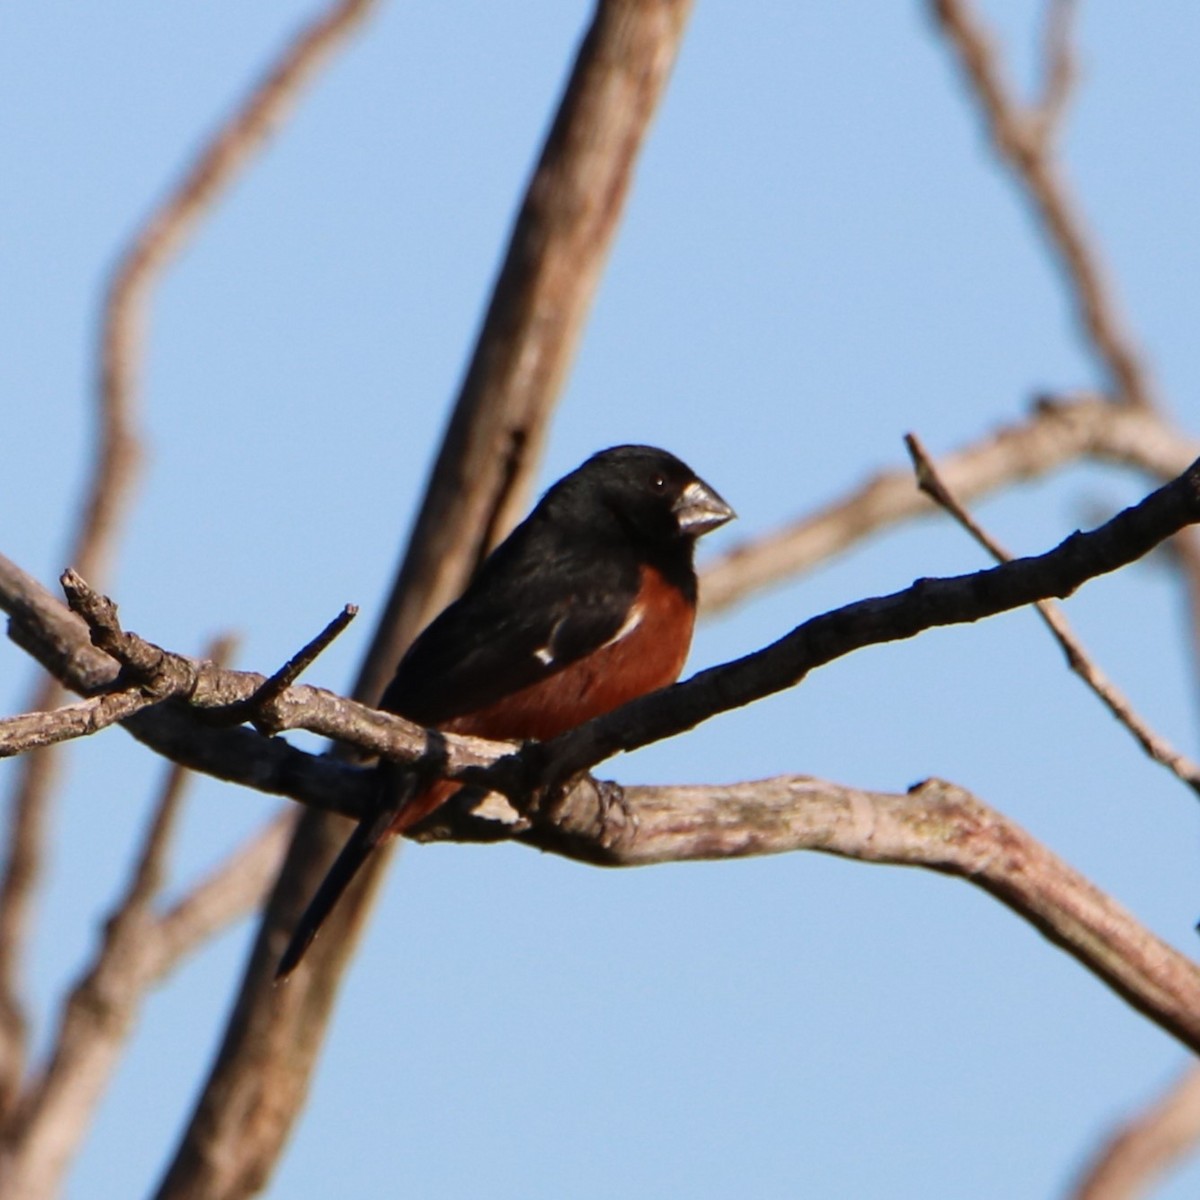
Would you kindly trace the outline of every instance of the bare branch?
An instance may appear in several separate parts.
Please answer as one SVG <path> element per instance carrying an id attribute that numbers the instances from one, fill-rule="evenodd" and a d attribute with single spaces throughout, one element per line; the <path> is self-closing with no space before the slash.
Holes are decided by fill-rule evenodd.
<path id="1" fill-rule="evenodd" d="M 178 765 L 170 766 L 123 895 L 104 923 L 104 934 L 93 961 L 70 992 L 46 1066 L 23 1097 L 8 1134 L 4 1170 L 5 1194 L 34 1198 L 54 1194 L 87 1129 L 124 1044 L 134 1026 L 143 995 L 154 978 L 146 966 L 157 932 L 150 907 L 163 882 L 165 858 L 190 773 Z M 208 651 L 217 664 L 228 660 L 233 650 L 232 638 L 218 639 Z"/>
<path id="2" fill-rule="evenodd" d="M 1078 319 L 1091 349 L 1105 371 L 1115 398 L 1137 406 L 1153 406 L 1155 400 L 1148 372 L 1120 314 L 1115 291 L 1101 264 L 1100 255 L 1087 233 L 1082 216 L 1057 163 L 1050 154 L 1045 134 L 1048 125 L 1035 112 L 1027 111 L 1013 95 L 991 37 L 969 0 L 931 0 L 931 10 L 956 54 L 981 107 L 995 149 L 1009 167 L 1032 206 L 1049 243 L 1060 260 Z"/>
<path id="3" fill-rule="evenodd" d="M 1165 767 L 1200 795 L 1200 765 L 1178 751 L 1137 714 L 1130 702 L 1094 661 L 1073 632 L 1060 606 L 1043 599 L 1034 606 L 1063 651 L 1069 666 L 1097 696 L 1114 717 L 1128 730 L 1152 759 Z M 917 470 L 917 476 L 920 488 L 954 518 L 1000 563 L 1012 561 L 1012 556 L 983 529 L 958 502 L 940 477 L 935 465 L 915 435 L 909 434 L 905 440 Z"/>
<path id="4" fill-rule="evenodd" d="M 865 822 L 862 794 L 835 789 L 838 814 L 820 811 L 811 791 L 830 787 L 793 779 L 778 793 L 766 785 L 705 789 L 629 789 L 621 799 L 636 818 L 614 832 L 609 826 L 610 798 L 588 781 L 575 786 L 544 815 L 535 808 L 526 818 L 509 824 L 522 841 L 587 861 L 620 865 L 772 852 L 807 847 L 879 861 L 920 864 L 973 879 L 1024 916 L 1144 1012 L 1189 1045 L 1200 1045 L 1200 978 L 1192 965 L 1142 930 L 1129 916 L 1017 829 L 947 784 L 929 784 L 907 797 L 871 797 Z M 896 596 L 861 603 L 815 619 L 762 654 L 711 671 L 595 722 L 581 744 L 592 749 L 625 727 L 637 708 L 658 731 L 643 729 L 629 744 L 641 744 L 662 731 L 658 711 L 678 721 L 678 698 L 714 688 L 719 701 L 710 711 L 746 701 L 745 688 L 761 688 L 774 670 L 795 676 L 840 651 L 943 623 L 970 607 L 1024 602 L 1035 578 L 1064 592 L 1096 568 L 1114 569 L 1154 537 L 1166 536 L 1184 512 L 1200 516 L 1200 462 L 1190 472 L 1090 535 L 1075 535 L 1043 558 L 1020 560 L 962 579 L 920 582 Z M 575 745 L 586 726 L 537 751 L 552 766 L 577 768 L 581 756 Z M 479 823 L 480 814 L 452 804 L 443 820 Z M 455 837 L 479 837 L 475 829 L 454 830 Z M 443 836 L 436 827 L 421 836 Z"/>
<path id="5" fill-rule="evenodd" d="M 628 193 L 636 160 L 674 60 L 690 5 L 688 0 L 600 0 L 527 194 L 395 588 L 353 694 L 374 702 L 407 642 L 422 624 L 460 590 L 484 551 L 500 537 L 523 503 L 547 424 Z M 306 813 L 268 908 L 220 1054 L 176 1156 L 158 1192 L 160 1200 L 204 1193 L 213 1200 L 233 1200 L 258 1190 L 271 1171 L 305 1092 L 338 985 L 387 856 L 380 858 L 343 900 L 327 935 L 282 997 L 271 983 L 281 944 L 346 834 L 330 819 Z"/>
<path id="6" fill-rule="evenodd" d="M 225 712 L 225 719 L 235 724 L 261 716 L 278 697 L 282 695 L 332 642 L 341 634 L 358 613 L 358 606 L 346 605 L 338 616 L 328 623 L 324 630 L 308 643 L 243 703 L 232 705 Z M 270 733 L 279 731 L 260 725 L 260 731 Z"/>
<path id="7" fill-rule="evenodd" d="M 716 715 L 796 685 L 813 669 L 865 646 L 909 638 L 936 626 L 972 622 L 1052 596 L 1066 596 L 1089 579 L 1129 564 L 1200 516 L 1200 463 L 1198 459 L 1187 472 L 1090 533 L 1075 533 L 1051 551 L 964 576 L 920 580 L 903 591 L 854 603 L 808 620 L 770 646 L 631 703 L 549 741 L 505 755 L 505 744 L 426 730 L 319 689 L 294 686 L 270 703 L 269 723 L 276 729 L 303 728 L 400 761 L 436 763 L 441 774 L 523 798 L 554 790 L 556 785 L 618 753 L 681 733 Z M 363 790 L 357 780 L 328 803 L 305 790 L 307 774 L 328 784 L 332 765 L 294 751 L 283 761 L 273 739 L 263 739 L 263 753 L 248 762 L 225 730 L 197 729 L 181 737 L 165 704 L 129 719 L 131 730 L 170 758 L 251 786 L 278 790 L 306 802 L 360 814 Z M 187 685 L 162 691 L 199 709 L 222 708 L 246 698 L 260 688 L 263 676 L 195 662 L 163 650 L 117 628 L 110 630 L 112 650 L 140 664 L 154 663 L 166 679 L 183 680 Z M 20 603 L 9 601 L 4 580 L 23 578 L 18 569 L 0 558 L 0 607 L 11 607 L 27 647 L 38 641 L 36 589 L 25 583 L 18 588 Z M 81 597 L 87 586 L 77 579 L 73 585 Z M 142 686 L 159 689 L 156 677 Z M 41 607 L 55 604 L 44 594 Z M 157 732 L 149 717 L 161 719 Z"/>
<path id="8" fill-rule="evenodd" d="M 553 823 L 534 822 L 517 835 L 526 844 L 583 861 L 622 867 L 814 850 L 860 861 L 918 866 L 961 877 L 995 896 L 1143 1013 L 1190 1048 L 1200 1050 L 1200 968 L 1144 928 L 1131 915 L 1012 822 L 953 784 L 931 779 L 902 795 L 873 793 L 800 775 L 753 782 L 706 786 L 631 787 L 623 789 L 622 802 L 632 817 L 608 842 L 601 860 L 597 834 L 611 802 L 595 784 L 575 787 L 556 810 Z M 485 822 L 463 795 L 422 830 L 423 839 L 489 840 L 507 819 L 493 811 Z"/>
<path id="9" fill-rule="evenodd" d="M 375 0 L 339 0 L 300 34 L 244 105 L 220 128 L 182 180 L 147 221 L 116 265 L 106 293 L 99 357 L 97 445 L 81 508 L 81 516 L 67 558 L 87 578 L 102 579 L 114 552 L 120 521 L 130 500 L 141 450 L 133 421 L 147 304 L 156 280 L 195 227 L 282 118 L 304 84 L 371 8 Z M 25 760 L 11 797 L 7 856 L 0 879 L 0 1116 L 6 1111 L 22 1073 L 25 1051 L 25 1022 L 17 975 L 40 867 L 47 806 L 55 778 L 56 752 L 48 746 Z M 63 694 L 54 680 L 41 679 L 24 707 L 39 713 L 59 706 Z"/>
<path id="10" fill-rule="evenodd" d="M 1042 94 L 1036 108 L 1036 116 L 1039 126 L 1038 135 L 1042 145 L 1048 147 L 1061 128 L 1077 72 L 1072 36 L 1076 7 L 1076 0 L 1047 0 L 1045 13 Z"/>
<path id="11" fill-rule="evenodd" d="M 100 389 L 104 411 L 128 411 L 136 399 L 148 300 L 159 277 L 199 224 L 291 110 L 305 86 L 369 14 L 376 0 L 342 0 L 328 5 L 296 35 L 242 103 L 222 123 L 158 208 L 148 217 L 114 269 L 107 293 L 100 353 Z M 89 499 L 89 526 L 101 529 L 115 517 L 115 502 L 110 486 L 94 486 Z M 118 477 L 128 468 L 129 440 L 107 437 L 103 457 L 112 460 L 103 476 Z M 78 551 L 68 560 L 86 577 L 98 576 L 93 559 Z"/>
<path id="12" fill-rule="evenodd" d="M 1106 1140 L 1071 1192 L 1072 1200 L 1134 1200 L 1149 1193 L 1155 1182 L 1192 1149 L 1200 1135 L 1200 1069 L 1191 1064 L 1154 1104 L 1124 1124 Z"/>
<path id="13" fill-rule="evenodd" d="M 282 863 L 300 815 L 299 811 L 290 805 L 275 816 L 263 829 L 227 858 L 207 877 L 199 882 L 159 918 L 147 946 L 145 969 L 150 980 L 160 981 L 184 958 L 234 922 L 258 909 L 266 899 Z"/>
<path id="14" fill-rule="evenodd" d="M 10 757 L 79 737 L 91 735 L 127 717 L 155 700 L 139 692 L 124 691 L 94 698 L 57 708 L 47 712 L 35 712 L 0 720 L 0 757 Z"/>
<path id="15" fill-rule="evenodd" d="M 941 469 L 949 487 L 966 502 L 1004 486 L 1040 476 L 1085 456 L 1132 466 L 1162 481 L 1175 477 L 1200 453 L 1200 444 L 1151 411 L 1117 406 L 1089 397 L 1067 401 L 1042 401 L 1026 421 L 1008 426 L 944 458 Z M 910 470 L 898 468 L 880 473 L 844 497 L 782 529 L 740 545 L 709 562 L 701 577 L 701 594 L 705 613 L 720 611 L 767 587 L 839 554 L 871 534 L 935 509 L 914 485 Z"/>

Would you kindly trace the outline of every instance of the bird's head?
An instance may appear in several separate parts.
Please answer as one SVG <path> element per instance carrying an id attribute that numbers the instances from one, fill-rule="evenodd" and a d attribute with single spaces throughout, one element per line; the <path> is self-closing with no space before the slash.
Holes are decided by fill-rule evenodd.
<path id="1" fill-rule="evenodd" d="M 689 543 L 735 518 L 735 512 L 721 496 L 682 461 L 663 449 L 640 445 L 622 445 L 598 452 L 554 487 L 546 500 L 580 512 L 602 510 L 611 515 L 625 532 L 641 540 L 665 545 L 682 542 Z"/>

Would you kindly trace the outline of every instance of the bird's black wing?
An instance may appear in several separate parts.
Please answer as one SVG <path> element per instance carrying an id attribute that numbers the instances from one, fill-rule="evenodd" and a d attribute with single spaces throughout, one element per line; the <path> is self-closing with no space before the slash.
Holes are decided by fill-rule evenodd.
<path id="1" fill-rule="evenodd" d="M 430 727 L 475 711 L 551 675 L 604 645 L 620 631 L 637 599 L 640 571 L 635 555 L 604 546 L 546 535 L 544 531 L 521 529 L 487 561 L 465 593 L 440 614 L 412 644 L 379 706 Z"/>

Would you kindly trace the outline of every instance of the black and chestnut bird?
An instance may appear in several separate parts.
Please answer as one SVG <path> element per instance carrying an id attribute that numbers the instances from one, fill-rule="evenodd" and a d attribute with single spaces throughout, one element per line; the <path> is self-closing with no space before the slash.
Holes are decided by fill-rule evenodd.
<path id="1" fill-rule="evenodd" d="M 694 625 L 697 585 L 693 562 L 695 539 L 735 517 L 727 503 L 679 459 L 661 449 L 627 444 L 602 451 L 552 486 L 524 522 L 486 559 L 465 592 L 433 620 L 405 654 L 379 706 L 428 728 L 503 740 L 546 740 L 676 680 L 687 657 Z M 360 823 L 301 919 L 277 971 L 281 978 L 292 971 L 356 871 L 379 842 L 408 828 L 438 808 L 461 785 L 442 780 L 398 804 L 383 802 L 377 815 Z M 380 769 L 381 787 L 395 792 L 395 767 L 386 764 Z"/>

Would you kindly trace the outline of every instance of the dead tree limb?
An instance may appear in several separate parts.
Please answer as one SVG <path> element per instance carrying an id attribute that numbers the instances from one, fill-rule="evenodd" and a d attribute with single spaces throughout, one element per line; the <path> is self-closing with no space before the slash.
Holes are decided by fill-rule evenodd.
<path id="1" fill-rule="evenodd" d="M 426 619 L 460 590 L 481 556 L 504 531 L 524 502 L 551 412 L 620 217 L 636 160 L 674 61 L 690 5 L 686 0 L 600 0 L 518 217 L 493 297 L 383 621 L 353 691 L 357 698 L 375 701 L 403 648 Z M 304 1098 L 337 988 L 386 856 L 347 895 L 305 973 L 286 990 L 271 985 L 281 943 L 346 833 L 327 816 L 305 814 L 270 902 L 218 1058 L 159 1191 L 160 1200 L 203 1195 L 213 1200 L 231 1200 L 258 1192 L 272 1170 Z"/>

